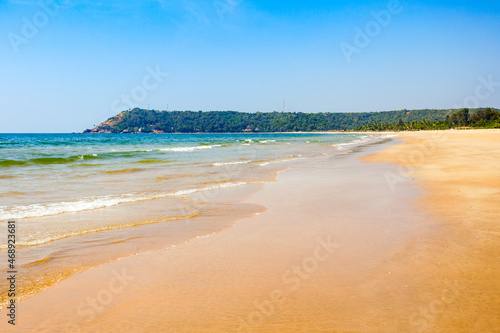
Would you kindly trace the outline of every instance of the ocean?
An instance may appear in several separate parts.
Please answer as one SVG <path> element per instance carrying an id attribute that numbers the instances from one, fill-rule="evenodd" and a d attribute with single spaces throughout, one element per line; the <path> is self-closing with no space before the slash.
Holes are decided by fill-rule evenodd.
<path id="1" fill-rule="evenodd" d="M 380 135 L 356 134 L 285 133 L 275 134 L 0 134 L 0 221 L 16 220 L 17 226 L 17 264 L 19 268 L 19 293 L 21 300 L 54 285 L 76 272 L 140 253 L 176 246 L 200 237 L 206 237 L 229 228 L 236 220 L 262 212 L 262 208 L 240 203 L 241 199 L 264 184 L 275 180 L 278 173 L 297 163 L 306 163 L 310 159 L 344 153 L 357 145 L 380 139 Z M 0 250 L 6 259 L 7 244 L 7 223 L 2 223 L 0 234 Z M 7 301 L 7 293 L 0 294 L 0 307 Z M 5 281 L 0 281 L 0 290 L 7 290 Z"/>

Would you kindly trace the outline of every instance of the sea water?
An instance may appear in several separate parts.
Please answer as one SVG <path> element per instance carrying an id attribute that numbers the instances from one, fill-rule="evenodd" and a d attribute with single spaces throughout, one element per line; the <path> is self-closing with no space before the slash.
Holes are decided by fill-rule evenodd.
<path id="1" fill-rule="evenodd" d="M 76 272 L 142 252 L 166 248 L 219 232 L 230 226 L 236 218 L 243 218 L 259 211 L 256 207 L 212 200 L 223 191 L 234 189 L 253 189 L 275 179 L 276 173 L 294 164 L 322 156 L 335 154 L 351 146 L 377 139 L 377 135 L 341 133 L 300 133 L 250 134 L 0 134 L 0 222 L 0 250 L 6 258 L 7 236 L 7 220 L 15 220 L 18 226 L 17 243 L 20 276 L 19 291 L 22 299 L 52 286 Z M 7 296 L 0 293 L 0 306 L 6 303 Z M 5 290 L 4 282 L 0 282 L 1 290 Z"/>

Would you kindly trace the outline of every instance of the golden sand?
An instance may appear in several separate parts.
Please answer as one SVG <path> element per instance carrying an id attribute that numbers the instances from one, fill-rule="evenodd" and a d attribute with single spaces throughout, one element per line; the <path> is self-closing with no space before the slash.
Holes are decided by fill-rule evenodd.
<path id="1" fill-rule="evenodd" d="M 166 250 L 139 255 L 76 274 L 58 285 L 19 304 L 19 328 L 24 332 L 495 332 L 499 326 L 499 263 L 500 234 L 498 226 L 500 131 L 476 131 L 470 132 L 427 132 L 402 134 L 404 144 L 375 146 L 336 158 L 319 158 L 280 174 L 278 182 L 269 184 L 247 200 L 268 208 L 262 214 L 241 221 L 223 232 Z M 380 148 L 389 148 L 362 161 L 394 163 L 363 163 L 359 158 Z M 9 327 L 2 320 L 0 330 L 8 332 Z"/>
<path id="2" fill-rule="evenodd" d="M 412 319 L 415 328 L 422 331 L 437 332 L 500 332 L 500 130 L 475 130 L 470 131 L 422 132 L 400 134 L 404 142 L 366 159 L 371 162 L 393 162 L 401 167 L 401 173 L 387 176 L 394 185 L 404 184 L 403 179 L 408 176 L 426 191 L 419 204 L 438 218 L 442 228 L 442 236 L 427 243 L 423 240 L 419 241 L 410 257 L 403 262 L 409 269 L 413 269 L 420 294 L 428 300 L 428 304 L 415 312 Z"/>

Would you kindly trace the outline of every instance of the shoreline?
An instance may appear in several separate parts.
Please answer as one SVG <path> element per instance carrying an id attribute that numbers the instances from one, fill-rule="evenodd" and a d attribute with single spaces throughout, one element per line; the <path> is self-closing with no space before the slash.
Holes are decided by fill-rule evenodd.
<path id="1" fill-rule="evenodd" d="M 42 134 L 40 135 L 49 134 L 143 134 L 176 135 L 192 135 L 196 134 L 205 135 L 230 134 L 402 134 L 406 133 L 429 132 L 442 132 L 463 131 L 494 131 L 499 129 L 491 128 L 476 128 L 473 127 L 464 129 L 459 128 L 455 129 L 431 130 L 422 129 L 424 130 L 404 131 L 334 131 L 336 130 L 328 131 L 312 131 L 308 132 L 306 131 L 274 132 L 197 132 L 187 133 L 183 132 L 165 133 L 142 133 L 138 132 L 124 133 L 103 133 L 97 132 L 93 133 L 73 132 L 50 133 L 46 132 L 23 132 L 19 133 L 15 132 L 10 132 L 0 133 L 1 134 Z"/>
<path id="2" fill-rule="evenodd" d="M 48 234 L 41 243 L 37 238 L 29 243 L 19 243 L 19 255 L 24 273 L 19 282 L 18 301 L 22 301 L 54 286 L 77 272 L 96 267 L 139 253 L 175 246 L 198 236 L 208 235 L 224 230 L 243 217 L 251 215 L 251 211 L 257 211 L 261 208 L 239 205 L 249 194 L 259 190 L 263 183 L 275 181 L 276 171 L 307 160 L 310 156 L 300 161 L 286 159 L 279 165 L 268 170 L 261 171 L 259 177 L 250 181 L 243 179 L 229 188 L 218 184 L 209 187 L 218 189 L 208 190 L 201 188 L 186 198 L 179 198 L 176 202 L 167 195 L 163 198 L 133 202 L 120 206 L 116 205 L 106 210 L 83 210 L 72 216 L 64 214 L 35 218 L 30 221 L 36 221 L 37 228 L 27 236 L 43 231 Z M 72 230 L 56 237 L 49 233 L 56 222 L 70 222 Z M 7 293 L 0 294 L 0 310 L 8 303 Z M 117 221 L 99 228 L 99 221 Z M 178 210 L 161 207 L 176 207 L 176 203 L 181 205 Z M 85 224 L 82 233 L 76 226 Z M 330 148 L 330 154 L 341 153 Z M 185 202 L 193 202 L 188 205 L 189 209 L 185 209 Z M 216 169 L 229 173 L 230 169 Z M 371 140 L 377 140 L 377 135 L 371 136 Z M 28 239 L 21 234 L 20 239 Z M 93 222 L 95 227 L 88 227 Z M 0 283 L 0 287 L 8 285 Z M 221 194 L 224 199 L 218 199 Z M 231 194 L 222 194 L 226 191 Z"/>
<path id="3" fill-rule="evenodd" d="M 405 188 L 395 193 L 390 192 L 382 175 L 394 166 L 366 166 L 357 158 L 389 146 L 390 142 L 378 142 L 359 147 L 352 147 L 335 156 L 320 157 L 293 167 L 279 174 L 277 182 L 267 184 L 244 203 L 265 206 L 265 212 L 239 222 L 229 229 L 208 238 L 202 238 L 183 246 L 153 253 L 142 254 L 78 273 L 54 287 L 22 302 L 22 322 L 31 324 L 25 328 L 43 332 L 57 329 L 86 332 L 117 330 L 116 322 L 123 323 L 123 331 L 263 331 L 275 330 L 292 333 L 299 327 L 308 328 L 312 325 L 329 328 L 332 314 L 337 312 L 337 319 L 363 317 L 366 325 L 381 325 L 388 317 L 370 314 L 372 309 L 389 306 L 390 300 L 380 296 L 399 276 L 387 260 L 405 250 L 411 239 L 421 232 L 416 213 L 400 222 L 399 215 L 413 210 L 411 202 L 419 195 L 416 190 Z M 378 286 L 371 292 L 358 287 L 359 283 Z M 125 283 L 121 292 L 113 292 L 120 277 Z M 260 308 L 272 305 L 272 316 Z M 346 296 L 354 293 L 365 302 Z M 381 199 L 366 205 L 374 195 Z M 318 297 L 319 287 L 324 295 L 316 299 L 310 297 Z M 314 303 L 319 300 L 324 305 L 320 308 Z M 381 220 L 374 223 L 373 216 Z M 52 304 L 44 308 L 41 304 Z"/>
<path id="4" fill-rule="evenodd" d="M 41 193 L 32 195 L 22 206 L 24 191 L 20 191 L 1 207 L 4 219 L 17 218 L 23 226 L 18 234 L 19 266 L 24 273 L 18 282 L 17 300 L 21 301 L 41 291 L 52 287 L 75 272 L 93 267 L 135 254 L 182 243 L 187 238 L 193 238 L 225 229 L 231 222 L 250 212 L 251 208 L 234 205 L 232 210 L 228 203 L 236 203 L 268 181 L 274 181 L 276 171 L 294 163 L 295 155 L 284 150 L 259 162 L 254 148 L 248 149 L 235 143 L 224 152 L 222 148 L 215 158 L 201 156 L 202 161 L 193 161 L 194 168 L 176 167 L 190 162 L 188 154 L 180 153 L 172 168 L 156 164 L 148 165 L 136 173 L 109 173 L 108 166 L 103 163 L 100 170 L 94 171 L 86 165 L 83 172 L 78 168 L 71 174 L 66 174 L 65 163 L 48 166 L 55 176 L 62 170 L 63 178 L 73 180 L 76 188 L 67 192 L 65 187 L 54 183 L 53 191 L 56 195 L 48 198 Z M 71 156 L 96 156 L 114 151 L 114 147 L 98 146 L 85 154 L 86 146 L 74 145 Z M 8 302 L 7 281 L 1 281 L 0 310 Z M 42 166 L 38 175 L 34 172 L 32 184 L 44 190 L 45 186 L 37 183 L 37 176 L 45 177 Z M 218 193 L 229 188 L 232 195 L 216 203 Z M 6 206 L 20 208 L 14 217 L 4 213 Z M 119 160 L 117 164 L 141 162 L 149 157 L 133 157 L 131 162 Z M 23 220 L 22 210 L 35 214 Z M 233 161 L 233 156 L 236 163 L 213 163 L 217 161 Z M 246 163 L 233 166 L 245 157 Z M 133 152 L 138 150 L 132 146 L 128 148 Z M 0 250 L 6 252 L 5 242 Z M 188 149 L 195 144 L 186 143 Z M 26 171 L 28 181 L 31 174 Z M 62 210 L 54 212 L 54 207 Z M 93 178 L 78 178 L 84 176 Z"/>
<path id="5" fill-rule="evenodd" d="M 279 174 L 277 182 L 266 184 L 263 189 L 253 194 L 245 203 L 264 206 L 267 211 L 241 221 L 214 236 L 200 239 L 172 249 L 139 255 L 78 273 L 54 287 L 20 303 L 21 327 L 29 331 L 50 332 L 56 331 L 103 332 L 113 330 L 154 332 L 163 330 L 190 331 L 282 332 L 339 330 L 344 331 L 369 331 L 454 332 L 498 327 L 498 307 L 494 264 L 498 247 L 491 243 L 500 233 L 489 223 L 487 236 L 480 238 L 479 246 L 469 235 L 471 230 L 484 234 L 485 230 L 473 230 L 475 220 L 462 223 L 453 209 L 436 204 L 436 193 L 450 193 L 450 188 L 439 188 L 436 175 L 428 173 L 428 166 L 440 167 L 444 160 L 432 160 L 437 152 L 451 159 L 458 153 L 443 142 L 429 150 L 420 164 L 411 165 L 415 173 L 407 173 L 409 167 L 398 159 L 403 153 L 408 158 L 425 146 L 426 137 L 419 132 L 408 135 L 398 132 L 401 140 L 354 147 L 340 155 L 321 158 L 294 166 Z M 464 176 L 464 170 L 455 167 L 456 175 Z M 490 216 L 498 218 L 499 210 L 492 210 Z M 499 131 L 482 131 L 494 137 Z M 480 321 L 470 319 L 484 313 Z M 487 151 L 483 149 L 477 156 L 483 156 Z M 464 255 L 473 262 L 463 262 Z M 484 282 L 479 286 L 473 286 L 479 280 Z M 489 290 L 491 295 L 478 294 Z M 454 137 L 451 143 L 463 139 Z M 468 256 L 471 246 L 475 252 Z M 489 252 L 480 252 L 486 246 Z M 491 158 L 494 164 L 498 155 Z M 481 142 L 479 137 L 473 144 Z"/>

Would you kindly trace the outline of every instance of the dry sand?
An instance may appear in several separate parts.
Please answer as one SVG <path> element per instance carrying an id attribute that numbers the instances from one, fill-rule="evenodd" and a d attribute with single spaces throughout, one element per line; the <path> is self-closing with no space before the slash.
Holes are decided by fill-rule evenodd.
<path id="1" fill-rule="evenodd" d="M 268 185 L 248 199 L 248 203 L 266 206 L 267 212 L 239 222 L 224 232 L 167 250 L 140 255 L 79 273 L 56 286 L 19 304 L 18 325 L 14 331 L 2 320 L 0 330 L 22 332 L 461 332 L 495 332 L 499 326 L 499 242 L 500 146 L 500 131 L 476 131 L 470 132 L 427 132 L 401 134 L 405 143 L 398 145 L 387 143 L 369 146 L 341 156 L 320 158 L 292 168 L 279 176 L 279 181 Z M 382 153 L 361 158 L 385 148 Z"/>
<path id="2" fill-rule="evenodd" d="M 412 321 L 421 331 L 444 332 L 500 332 L 500 130 L 472 130 L 462 131 L 401 133 L 404 144 L 394 146 L 365 160 L 371 162 L 393 162 L 401 167 L 400 174 L 386 176 L 395 188 L 401 185 L 400 180 L 411 177 L 426 193 L 419 201 L 419 205 L 439 218 L 440 225 L 445 231 L 442 236 L 427 244 L 425 240 L 420 240 L 405 264 L 413 268 L 422 299 L 428 299 L 428 305 L 421 308 L 413 315 Z"/>

